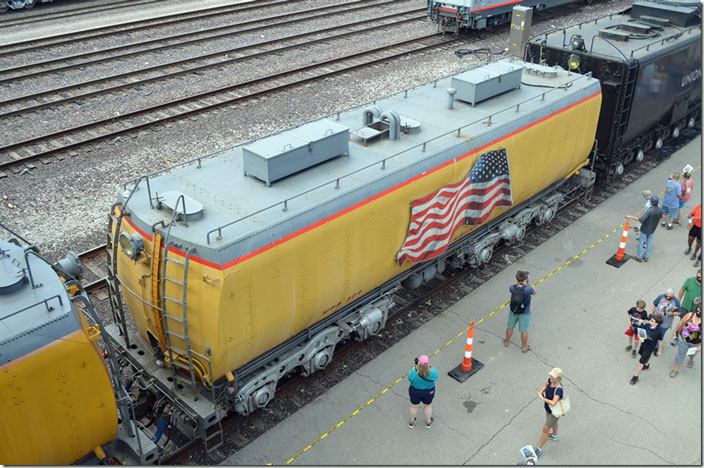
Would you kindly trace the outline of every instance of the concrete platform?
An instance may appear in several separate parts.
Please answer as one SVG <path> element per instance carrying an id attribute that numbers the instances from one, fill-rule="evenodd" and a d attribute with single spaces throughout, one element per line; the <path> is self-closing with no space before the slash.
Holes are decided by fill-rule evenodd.
<path id="1" fill-rule="evenodd" d="M 564 386 L 574 409 L 559 422 L 560 442 L 547 441 L 539 463 L 561 465 L 702 465 L 701 355 L 696 357 L 694 369 L 681 368 L 679 376 L 670 379 L 676 348 L 670 346 L 667 334 L 663 356 L 651 358 L 651 369 L 643 372 L 637 386 L 628 384 L 638 362 L 624 349 L 627 344 L 625 311 L 641 298 L 649 303 L 669 286 L 678 291 L 684 280 L 696 273 L 693 264 L 685 254 L 687 231 L 684 225 L 669 231 L 658 227 L 649 263 L 640 263 L 630 260 L 618 269 L 605 263 L 617 250 L 625 214 L 636 214 L 643 206 L 642 189 L 662 193 L 668 175 L 690 164 L 696 167 L 694 196 L 685 209 L 687 214 L 701 199 L 701 137 L 696 139 L 660 166 L 528 254 L 521 262 L 509 267 L 309 405 L 225 461 L 229 465 L 295 464 L 300 465 L 513 465 L 522 459 L 518 449 L 527 444 L 537 444 L 545 418 L 543 404 L 536 395 L 552 367 L 561 367 L 565 373 Z M 533 351 L 522 354 L 517 330 L 508 349 L 503 346 L 508 310 L 501 305 L 509 299 L 508 287 L 517 270 L 528 270 L 539 291 L 533 300 L 529 340 Z M 441 372 L 433 405 L 435 424 L 426 430 L 421 413 L 415 429 L 408 429 L 408 383 L 405 376 L 417 355 L 431 354 L 431 364 Z M 467 325 L 475 320 L 474 355 L 485 367 L 461 384 L 446 374 L 462 361 Z M 625 252 L 635 254 L 636 236 L 631 236 Z"/>

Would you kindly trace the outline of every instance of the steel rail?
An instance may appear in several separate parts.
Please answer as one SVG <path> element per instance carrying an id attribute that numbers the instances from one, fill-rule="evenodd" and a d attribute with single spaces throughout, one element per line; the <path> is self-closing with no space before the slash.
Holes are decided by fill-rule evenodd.
<path id="1" fill-rule="evenodd" d="M 378 63 L 384 62 L 428 50 L 461 40 L 455 37 L 448 39 L 437 33 L 433 34 L 344 56 L 251 80 L 163 103 L 115 117 L 105 119 L 59 131 L 54 133 L 10 144 L 0 148 L 0 153 L 7 153 L 22 149 L 26 151 L 28 146 L 45 144 L 53 140 L 79 132 L 117 124 L 126 120 L 170 109 L 178 112 L 172 115 L 152 117 L 150 121 L 132 124 L 120 129 L 110 130 L 100 135 L 92 135 L 81 141 L 74 141 L 57 147 L 39 151 L 31 155 L 15 157 L 11 160 L 0 163 L 0 170 L 22 163 L 28 162 L 60 152 L 70 150 L 92 143 L 171 121 L 176 120 L 208 110 L 228 105 L 314 81 Z M 238 90 L 279 79 L 288 78 L 293 74 L 300 73 L 311 72 L 313 74 L 282 84 L 269 86 L 261 90 L 231 97 L 215 103 L 201 102 L 197 109 L 183 109 L 184 105 L 199 100 Z M 364 58 L 366 55 L 372 57 L 361 62 L 334 70 L 315 73 L 325 67 L 356 59 Z M 378 57 L 373 56 L 401 47 L 406 49 Z M 428 39 L 436 41 L 428 45 L 419 45 L 419 42 Z"/>
<path id="2" fill-rule="evenodd" d="M 55 12 L 49 12 L 32 15 L 27 15 L 26 11 L 22 13 L 22 17 L 5 20 L 0 19 L 0 28 L 40 22 L 65 17 L 71 17 L 79 15 L 124 8 L 126 6 L 134 6 L 161 2 L 166 0 L 125 0 L 112 3 L 108 5 L 97 5 L 90 7 L 82 7 L 71 9 L 65 9 Z"/>
<path id="3" fill-rule="evenodd" d="M 344 8 L 351 4 L 363 2 L 365 0 L 356 0 L 350 3 L 315 8 L 261 18 L 209 29 L 175 35 L 93 51 L 32 63 L 10 68 L 0 69 L 0 75 L 11 74 L 12 76 L 0 78 L 0 84 L 8 84 L 61 71 L 65 71 L 146 54 L 224 38 L 231 38 L 234 34 L 241 34 L 318 19 L 327 16 L 331 10 L 342 14 L 364 10 L 396 3 L 396 0 L 388 0 L 373 4 Z M 28 73 L 28 70 L 53 64 L 59 64 L 76 59 L 97 56 L 106 53 L 120 51 L 152 44 L 161 44 L 173 40 L 179 40 L 179 42 L 139 50 L 50 68 Z M 273 23 L 268 23 L 268 21 L 291 17 L 314 12 L 329 12 Z M 180 41 L 189 37 L 198 36 L 219 31 L 229 31 L 196 39 Z M 241 27 L 261 23 L 261 25 L 247 28 Z M 426 9 L 422 8 L 413 11 Z"/>
<path id="4" fill-rule="evenodd" d="M 348 31 L 338 34 L 270 49 L 208 64 L 188 68 L 157 76 L 107 87 L 33 105 L 0 113 L 0 119 L 7 118 L 71 102 L 140 86 L 189 74 L 229 65 L 274 53 L 278 53 L 300 47 L 306 47 L 313 44 L 336 40 L 350 36 L 406 23 L 425 19 L 426 15 L 422 13 L 409 18 L 400 18 L 413 13 L 406 13 L 395 16 L 395 21 L 359 30 Z M 193 58 L 186 59 L 128 72 L 122 73 L 11 99 L 0 101 L 0 107 L 10 106 L 24 101 L 35 100 L 44 97 L 127 78 L 174 67 L 197 61 L 240 53 L 250 49 L 261 49 L 262 47 L 318 35 L 322 33 L 334 31 L 386 20 L 388 18 L 373 18 L 351 23 L 347 23 L 343 26 L 335 26 L 314 31 L 230 49 Z"/>
<path id="5" fill-rule="evenodd" d="M 72 33 L 66 33 L 48 37 L 8 44 L 0 46 L 0 57 L 37 50 L 50 46 L 65 45 L 70 44 L 74 46 L 77 40 L 98 39 L 118 34 L 129 33 L 165 26 L 191 22 L 198 19 L 204 19 L 225 14 L 246 12 L 257 9 L 288 6 L 297 2 L 301 2 L 306 0 L 276 0 L 269 2 L 265 0 L 257 0 L 255 4 L 251 1 L 244 4 L 214 7 L 196 11 L 177 13 L 156 18 L 137 20 L 116 25 L 99 27 Z M 11 48 L 22 44 L 26 47 L 16 48 Z M 128 29 L 117 29 L 117 28 L 135 26 Z M 166 21 L 154 23 L 165 18 Z M 92 32 L 94 34 L 85 34 Z"/>

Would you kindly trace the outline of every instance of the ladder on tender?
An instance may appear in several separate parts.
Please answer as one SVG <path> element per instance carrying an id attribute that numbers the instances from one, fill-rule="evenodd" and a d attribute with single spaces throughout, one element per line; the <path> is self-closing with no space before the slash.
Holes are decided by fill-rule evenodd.
<path id="1" fill-rule="evenodd" d="M 161 281 L 161 306 L 162 324 L 172 375 L 174 392 L 178 392 L 179 369 L 187 370 L 190 379 L 189 383 L 194 396 L 198 394 L 199 388 L 196 379 L 196 371 L 202 380 L 208 380 L 215 414 L 215 422 L 208 427 L 207 421 L 203 420 L 200 425 L 200 435 L 205 447 L 206 452 L 210 457 L 224 442 L 224 434 L 222 428 L 213 379 L 212 366 L 209 347 L 204 354 L 193 350 L 189 334 L 187 293 L 188 283 L 188 273 L 191 255 L 195 252 L 194 248 L 186 248 L 183 260 L 170 256 L 170 247 L 178 248 L 175 242 L 168 240 L 174 223 L 179 217 L 179 205 L 183 207 L 183 216 L 186 227 L 187 225 L 185 198 L 180 196 L 173 210 L 173 214 L 164 237 L 164 245 Z M 167 295 L 167 288 L 169 284 L 181 293 L 174 296 Z M 183 348 L 174 345 L 173 339 L 179 339 L 183 344 Z M 173 323 L 179 324 L 180 329 L 175 332 Z M 181 355 L 186 357 L 187 363 L 177 358 Z M 202 368 L 200 362 L 207 363 L 207 369 Z M 177 271 L 181 268 L 180 275 L 174 275 L 173 270 Z M 168 328 L 171 320 L 172 327 Z M 194 359 L 195 355 L 200 361 Z"/>
<path id="2" fill-rule="evenodd" d="M 622 72 L 624 77 L 623 86 L 623 92 L 620 100 L 620 104 L 617 108 L 619 115 L 617 116 L 614 128 L 614 138 L 612 147 L 612 151 L 620 152 L 623 139 L 629 121 L 631 106 L 634 94 L 638 68 L 638 63 L 634 61 L 628 61 L 622 68 Z"/>
<path id="3" fill-rule="evenodd" d="M 197 372 L 194 356 L 208 364 L 207 377 L 215 412 L 216 420 L 209 428 L 204 420 L 200 426 L 200 435 L 208 455 L 213 454 L 224 442 L 224 438 L 213 380 L 211 359 L 207 356 L 192 349 L 189 333 L 188 322 L 188 305 L 187 300 L 188 272 L 190 259 L 195 249 L 189 247 L 185 251 L 185 258 L 181 260 L 169 255 L 169 247 L 175 247 L 175 242 L 167 241 L 164 248 L 161 283 L 162 315 L 162 323 L 173 380 L 174 392 L 178 391 L 178 382 L 181 378 L 177 370 L 182 369 L 187 371 L 190 378 L 189 382 L 194 396 L 199 392 L 199 386 L 196 380 L 196 373 L 203 379 L 207 370 L 201 369 Z M 181 291 L 176 297 L 167 295 L 166 288 L 169 283 Z M 175 346 L 173 342 L 174 338 L 183 341 L 183 347 Z M 173 271 L 177 269 L 182 268 L 181 275 L 175 277 Z M 179 324 L 180 329 L 175 332 L 173 322 Z M 187 363 L 179 359 L 178 355 L 186 357 Z M 181 315 L 174 310 L 176 307 Z M 209 349 L 205 352 L 209 354 Z"/>
<path id="4" fill-rule="evenodd" d="M 187 370 L 190 376 L 190 382 L 193 392 L 197 393 L 193 356 L 188 329 L 187 310 L 187 282 L 190 257 L 194 250 L 190 248 L 186 249 L 184 261 L 169 255 L 169 247 L 175 246 L 174 242 L 167 241 L 164 248 L 163 256 L 161 286 L 162 310 L 162 323 L 169 360 L 172 371 L 174 390 L 177 391 L 178 368 Z M 180 292 L 180 298 L 167 295 L 167 284 L 174 285 Z M 182 268 L 181 277 L 169 272 L 179 267 L 169 268 L 169 264 L 178 265 Z M 176 331 L 169 327 L 169 321 L 180 324 L 180 330 Z M 178 338 L 183 342 L 184 348 L 178 347 L 173 344 L 173 338 Z M 175 358 L 175 354 L 187 357 L 187 364 L 180 360 Z M 169 313 L 175 308 L 180 311 L 180 316 L 175 312 Z M 168 307 L 171 303 L 176 307 Z"/>

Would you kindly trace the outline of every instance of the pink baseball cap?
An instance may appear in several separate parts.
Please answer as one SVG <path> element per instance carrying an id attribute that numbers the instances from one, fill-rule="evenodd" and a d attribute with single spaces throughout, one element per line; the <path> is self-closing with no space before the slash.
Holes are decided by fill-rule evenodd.
<path id="1" fill-rule="evenodd" d="M 421 355 L 419 358 L 419 364 L 423 365 L 427 365 L 429 363 L 429 359 L 427 355 Z"/>

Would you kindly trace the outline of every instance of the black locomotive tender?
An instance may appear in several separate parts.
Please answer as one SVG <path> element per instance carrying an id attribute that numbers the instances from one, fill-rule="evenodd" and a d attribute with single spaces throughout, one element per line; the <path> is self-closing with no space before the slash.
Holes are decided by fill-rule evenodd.
<path id="1" fill-rule="evenodd" d="M 665 2 L 637 1 L 629 10 L 575 26 L 549 32 L 531 40 L 525 50 L 525 61 L 553 66 L 557 65 L 582 74 L 589 72 L 601 81 L 603 97 L 596 138 L 598 155 L 595 164 L 597 174 L 622 174 L 626 164 L 635 161 L 641 162 L 648 151 L 662 148 L 665 139 L 678 137 L 685 127 L 691 128 L 701 121 L 702 69 L 701 3 L 692 1 L 670 0 Z"/>

